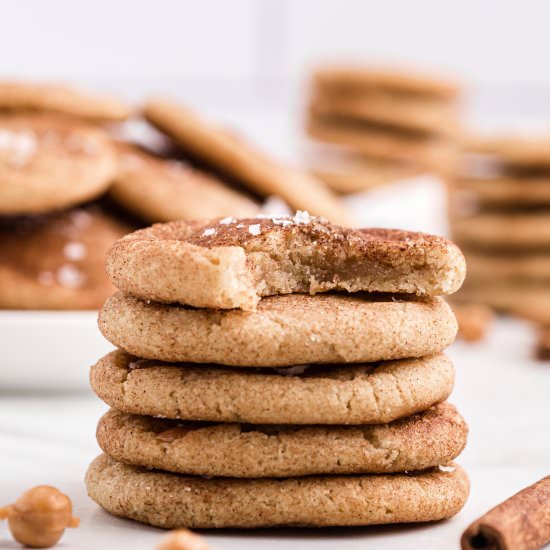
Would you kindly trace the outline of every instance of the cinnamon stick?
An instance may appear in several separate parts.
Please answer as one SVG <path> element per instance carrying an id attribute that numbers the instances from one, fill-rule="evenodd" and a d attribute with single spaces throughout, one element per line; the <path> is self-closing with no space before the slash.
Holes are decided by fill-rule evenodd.
<path id="1" fill-rule="evenodd" d="M 542 547 L 550 541 L 550 475 L 522 490 L 497 506 L 469 526 L 462 535 L 461 544 L 462 550 L 536 550 Z"/>

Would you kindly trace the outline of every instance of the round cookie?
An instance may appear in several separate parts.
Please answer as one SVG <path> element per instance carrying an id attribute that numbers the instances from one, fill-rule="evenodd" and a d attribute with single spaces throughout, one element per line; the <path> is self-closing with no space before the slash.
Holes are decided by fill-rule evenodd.
<path id="1" fill-rule="evenodd" d="M 128 106 L 118 100 L 106 95 L 91 94 L 77 90 L 68 86 L 50 83 L 8 82 L 0 82 L 0 111 L 31 111 L 48 112 L 76 117 L 97 122 L 112 122 L 124 120 L 131 114 Z"/>
<path id="2" fill-rule="evenodd" d="M 307 125 L 307 132 L 313 138 L 320 141 L 341 146 L 346 146 L 358 153 L 377 159 L 410 163 L 424 169 L 447 173 L 452 170 L 456 162 L 456 150 L 450 141 L 441 137 L 423 136 L 400 131 L 380 125 L 363 123 L 350 123 L 341 118 L 320 116 L 311 112 Z"/>
<path id="3" fill-rule="evenodd" d="M 358 65 L 340 65 L 334 66 L 328 65 L 317 69 L 313 77 L 313 84 L 319 90 L 326 93 L 349 95 L 360 94 L 366 91 L 382 91 L 400 96 L 411 96 L 428 97 L 438 99 L 455 99 L 460 90 L 458 84 L 448 79 L 428 74 L 423 74 L 418 71 L 400 70 L 396 69 L 390 70 L 374 66 L 370 67 Z"/>
<path id="4" fill-rule="evenodd" d="M 112 407 L 126 413 L 185 420 L 221 422 L 241 422 L 253 424 L 316 424 L 357 425 L 386 423 L 424 410 L 447 399 L 452 390 L 454 382 L 454 369 L 450 361 L 443 355 L 364 365 L 304 366 L 281 369 L 248 369 L 190 364 L 168 364 L 152 360 L 138 359 L 118 350 L 104 357 L 91 369 L 90 380 L 92 388 L 100 398 Z"/>
<path id="5" fill-rule="evenodd" d="M 529 213 L 501 212 L 484 212 L 464 217 L 453 217 L 451 224 L 453 238 L 459 243 L 477 248 L 496 249 L 521 250 L 528 248 L 550 248 L 550 213 L 542 211 L 534 211 Z"/>
<path id="6" fill-rule="evenodd" d="M 105 191 L 116 171 L 116 162 L 113 149 L 106 135 L 100 130 L 75 121 L 47 115 L 27 114 L 23 115 L 0 115 L 0 215 L 18 215 L 42 213 L 56 209 L 66 208 L 95 198 Z"/>
<path id="7" fill-rule="evenodd" d="M 317 293 L 331 290 L 405 293 L 421 295 L 450 294 L 459 288 L 465 276 L 465 263 L 461 252 L 454 244 L 442 237 L 406 231 L 382 229 L 347 229 L 300 211 L 295 217 L 268 217 L 237 220 L 230 217 L 219 220 L 184 221 L 158 225 L 135 232 L 114 245 L 108 256 L 106 269 L 115 285 L 126 293 L 148 300 L 191 305 L 195 307 L 254 310 L 261 296 L 295 293 Z"/>
<path id="8" fill-rule="evenodd" d="M 240 478 L 287 477 L 317 474 L 345 474 L 386 473 L 421 470 L 450 462 L 459 455 L 466 443 L 467 425 L 452 404 L 443 403 L 424 412 L 389 424 L 370 426 L 338 426 L 334 427 L 308 426 L 187 423 L 144 416 L 129 415 L 115 410 L 108 411 L 100 420 L 97 431 L 98 443 L 104 452 L 119 462 L 182 474 Z"/>
<path id="9" fill-rule="evenodd" d="M 454 516 L 463 506 L 469 494 L 469 481 L 465 471 L 455 464 L 417 473 L 382 475 L 348 476 L 315 476 L 281 479 L 206 479 L 159 472 L 121 464 L 102 454 L 93 461 L 86 475 L 86 483 L 89 496 L 109 513 L 165 528 L 248 528 L 286 526 L 346 526 L 434 521 Z"/>
<path id="10" fill-rule="evenodd" d="M 116 346 L 139 357 L 168 361 L 246 366 L 285 366 L 312 363 L 370 362 L 411 357 L 420 357 L 441 352 L 449 346 L 455 338 L 457 329 L 456 320 L 449 305 L 440 298 L 424 299 L 371 294 L 350 295 L 340 294 L 320 294 L 313 296 L 298 294 L 268 297 L 261 300 L 256 311 L 195 309 L 146 302 L 118 293 L 107 300 L 99 316 L 99 327 L 104 336 Z"/>
<path id="11" fill-rule="evenodd" d="M 98 309 L 114 289 L 104 271 L 104 257 L 113 242 L 134 228 L 113 217 L 96 204 L 59 213 L 34 217 L 0 218 L 0 308 L 15 309 Z"/>
<path id="12" fill-rule="evenodd" d="M 509 206 L 531 206 L 550 205 L 550 177 L 499 177 L 497 178 L 461 178 L 454 181 L 451 188 L 456 197 L 450 197 L 458 202 L 466 202 L 474 205 Z"/>
<path id="13" fill-rule="evenodd" d="M 353 121 L 377 124 L 405 131 L 453 137 L 458 133 L 458 127 L 457 114 L 451 103 L 434 100 L 429 100 L 412 98 L 396 98 L 389 94 L 369 92 L 356 96 L 327 96 L 320 93 L 315 94 L 311 102 L 310 108 L 315 115 L 320 117 L 337 118 Z"/>
<path id="14" fill-rule="evenodd" d="M 119 144 L 117 148 L 119 161 L 119 170 L 109 190 L 109 196 L 124 208 L 143 219 L 152 222 L 163 222 L 175 220 L 206 219 L 231 215 L 238 216 L 253 216 L 259 212 L 259 206 L 245 195 L 229 187 L 215 177 L 177 161 L 159 158 L 145 152 L 137 147 Z"/>
<path id="15" fill-rule="evenodd" d="M 528 282 L 545 281 L 550 282 L 550 254 L 542 252 L 523 253 L 521 250 L 516 252 L 488 253 L 483 253 L 473 250 L 467 252 L 468 260 L 468 282 L 487 281 L 519 281 Z"/>
<path id="16" fill-rule="evenodd" d="M 266 156 L 242 139 L 226 130 L 198 117 L 190 110 L 179 104 L 166 100 L 157 99 L 149 102 L 145 107 L 144 114 L 148 121 L 174 139 L 184 151 L 240 184 L 247 187 L 253 192 L 265 197 L 276 195 L 283 199 L 292 209 L 304 210 L 342 224 L 351 224 L 351 217 L 340 200 L 323 183 L 304 171 L 279 163 Z"/>

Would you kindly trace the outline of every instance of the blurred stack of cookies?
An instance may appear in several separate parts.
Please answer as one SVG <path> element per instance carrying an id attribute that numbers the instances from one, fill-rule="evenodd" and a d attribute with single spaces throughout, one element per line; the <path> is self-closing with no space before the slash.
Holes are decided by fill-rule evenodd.
<path id="1" fill-rule="evenodd" d="M 468 139 L 464 145 L 464 158 L 459 175 L 453 181 L 450 190 L 450 219 L 452 236 L 464 251 L 468 266 L 468 281 L 455 298 L 465 301 L 486 304 L 498 310 L 509 312 L 546 324 L 550 324 L 550 137 L 478 137 Z"/>
<path id="2" fill-rule="evenodd" d="M 114 217 L 100 205 L 90 203 L 106 192 L 117 171 L 116 155 L 108 136 L 100 125 L 123 120 L 131 114 L 126 106 L 111 98 L 88 95 L 62 86 L 0 83 L 0 308 L 29 309 L 84 309 L 96 307 L 112 288 L 103 271 L 101 260 L 114 241 L 133 229 L 132 225 Z"/>
<path id="3" fill-rule="evenodd" d="M 107 272 L 120 290 L 105 303 L 98 322 L 103 333 L 119 349 L 100 360 L 91 370 L 92 389 L 112 408 L 100 421 L 96 435 L 104 453 L 91 464 L 86 477 L 89 495 L 110 513 L 162 527 L 239 527 L 353 525 L 432 521 L 452 516 L 461 509 L 468 495 L 468 478 L 452 461 L 466 445 L 467 427 L 456 409 L 445 401 L 453 388 L 454 369 L 442 353 L 455 337 L 457 323 L 449 306 L 437 295 L 453 293 L 461 285 L 466 267 L 459 249 L 446 239 L 423 234 L 381 229 L 348 230 L 301 211 L 294 216 L 163 223 L 130 234 L 115 244 L 108 256 Z"/>
<path id="4" fill-rule="evenodd" d="M 144 109 L 144 117 L 164 134 L 154 134 L 157 140 L 145 139 L 136 144 L 131 129 L 137 118 L 128 106 L 110 97 L 91 95 L 60 85 L 22 83 L 0 83 L 0 308 L 19 309 L 98 309 L 112 290 L 103 268 L 105 254 L 113 242 L 128 232 L 152 222 L 223 216 L 251 216 L 259 212 L 264 199 L 276 194 L 292 209 L 304 208 L 338 222 L 349 222 L 346 211 L 322 182 L 298 170 L 274 161 L 224 130 L 204 121 L 182 106 L 162 100 L 151 101 Z M 132 121 L 124 124 L 132 114 Z"/>
<path id="5" fill-rule="evenodd" d="M 313 75 L 307 125 L 308 134 L 318 142 L 330 145 L 312 147 L 310 163 L 313 171 L 336 191 L 346 193 L 364 190 L 383 183 L 405 179 L 426 172 L 448 175 L 456 159 L 458 86 L 450 81 L 418 73 L 384 70 L 358 66 L 329 66 L 320 69 Z"/>

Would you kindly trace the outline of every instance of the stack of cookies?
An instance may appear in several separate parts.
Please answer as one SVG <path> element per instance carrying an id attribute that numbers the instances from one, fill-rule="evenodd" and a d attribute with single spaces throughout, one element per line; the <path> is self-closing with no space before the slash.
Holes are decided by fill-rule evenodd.
<path id="1" fill-rule="evenodd" d="M 425 171 L 447 174 L 455 158 L 455 143 L 457 131 L 457 101 L 459 90 L 456 84 L 435 77 L 407 72 L 400 72 L 355 66 L 333 66 L 319 69 L 313 77 L 307 132 L 315 139 L 332 145 L 332 151 L 322 148 L 313 149 L 312 170 L 336 190 L 342 192 L 352 192 L 390 181 L 400 180 Z"/>
<path id="2" fill-rule="evenodd" d="M 459 249 L 448 240 L 424 234 L 382 229 L 350 230 L 298 211 L 295 216 L 166 223 L 135 232 L 117 242 L 108 255 L 107 272 L 120 290 L 104 304 L 98 323 L 105 337 L 119 348 L 91 367 L 91 385 L 100 398 L 113 408 L 98 422 L 97 437 L 104 454 L 94 460 L 85 478 L 90 497 L 110 513 L 161 527 L 236 527 L 358 525 L 439 520 L 457 514 L 468 496 L 469 483 L 465 472 L 452 462 L 466 444 L 467 426 L 457 410 L 446 401 L 453 388 L 454 370 L 443 352 L 456 336 L 456 319 L 446 302 L 437 295 L 454 293 L 464 280 L 465 264 Z"/>
<path id="3" fill-rule="evenodd" d="M 121 121 L 131 114 L 126 106 L 112 98 L 90 95 L 59 85 L 0 83 L 0 308 L 31 309 L 79 309 L 96 308 L 113 289 L 103 272 L 102 260 L 113 242 L 136 227 L 126 220 L 114 216 L 100 204 L 90 204 L 106 191 L 117 171 L 116 156 L 103 124 Z"/>
<path id="4" fill-rule="evenodd" d="M 510 312 L 546 324 L 550 324 L 550 137 L 488 137 L 470 138 L 464 145 L 465 155 L 461 171 L 452 183 L 450 190 L 450 220 L 453 237 L 464 250 L 468 263 L 468 282 L 456 297 L 461 300 L 486 304 L 496 309 Z"/>

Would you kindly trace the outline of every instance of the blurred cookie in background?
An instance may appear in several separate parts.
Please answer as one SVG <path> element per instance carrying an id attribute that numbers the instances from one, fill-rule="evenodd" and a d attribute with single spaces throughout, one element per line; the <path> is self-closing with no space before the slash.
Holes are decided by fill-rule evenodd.
<path id="1" fill-rule="evenodd" d="M 469 303 L 457 303 L 451 302 L 452 309 L 455 314 L 458 324 L 458 338 L 462 339 L 468 342 L 475 342 L 483 340 L 487 335 L 493 323 L 495 315 L 491 308 L 483 304 L 473 302 Z"/>
<path id="2" fill-rule="evenodd" d="M 40 213 L 71 206 L 94 199 L 106 191 L 116 171 L 116 158 L 108 137 L 99 129 L 68 118 L 37 113 L 33 114 L 0 114 L 0 215 L 18 215 Z"/>
<path id="3" fill-rule="evenodd" d="M 38 216 L 8 217 L 0 218 L 0 309 L 98 309 L 114 289 L 104 271 L 104 260 L 107 252 L 113 243 L 136 227 L 114 217 L 103 205 L 94 204 L 65 211 Z"/>
<path id="4" fill-rule="evenodd" d="M 380 159 L 369 158 L 336 146 L 322 145 L 310 148 L 305 154 L 305 163 L 309 170 L 336 192 L 342 194 L 351 194 L 366 191 L 386 184 L 413 178 L 423 173 L 417 167 L 409 163 L 387 161 Z"/>
<path id="5" fill-rule="evenodd" d="M 60 83 L 0 81 L 0 111 L 35 112 L 44 112 L 74 117 L 100 123 L 115 122 L 127 119 L 131 113 L 131 108 L 121 101 L 111 96 L 100 94 L 91 94 Z"/>
<path id="6" fill-rule="evenodd" d="M 231 188 L 218 178 L 179 160 L 158 157 L 137 146 L 120 143 L 116 145 L 118 160 L 118 171 L 109 190 L 109 195 L 113 201 L 145 221 L 152 222 L 161 222 L 202 218 L 233 216 L 240 217 L 250 217 L 259 213 L 259 204 L 255 202 L 246 194 Z"/>
<path id="7" fill-rule="evenodd" d="M 274 195 L 283 199 L 293 210 L 305 210 L 314 215 L 322 216 L 334 222 L 349 225 L 351 216 L 337 196 L 320 181 L 304 171 L 279 162 L 271 158 L 246 141 L 223 128 L 203 119 L 186 107 L 178 103 L 163 99 L 156 99 L 148 102 L 144 109 L 144 115 L 149 122 L 172 138 L 186 155 L 200 162 L 221 176 L 229 179 L 263 198 Z"/>
<path id="8" fill-rule="evenodd" d="M 307 130 L 310 136 L 319 141 L 341 145 L 368 157 L 390 161 L 414 163 L 421 169 L 444 174 L 448 173 L 456 159 L 455 142 L 459 132 L 458 117 L 458 103 L 460 88 L 455 83 L 439 78 L 408 71 L 382 70 L 365 66 L 341 66 L 321 67 L 313 74 L 307 118 Z"/>

